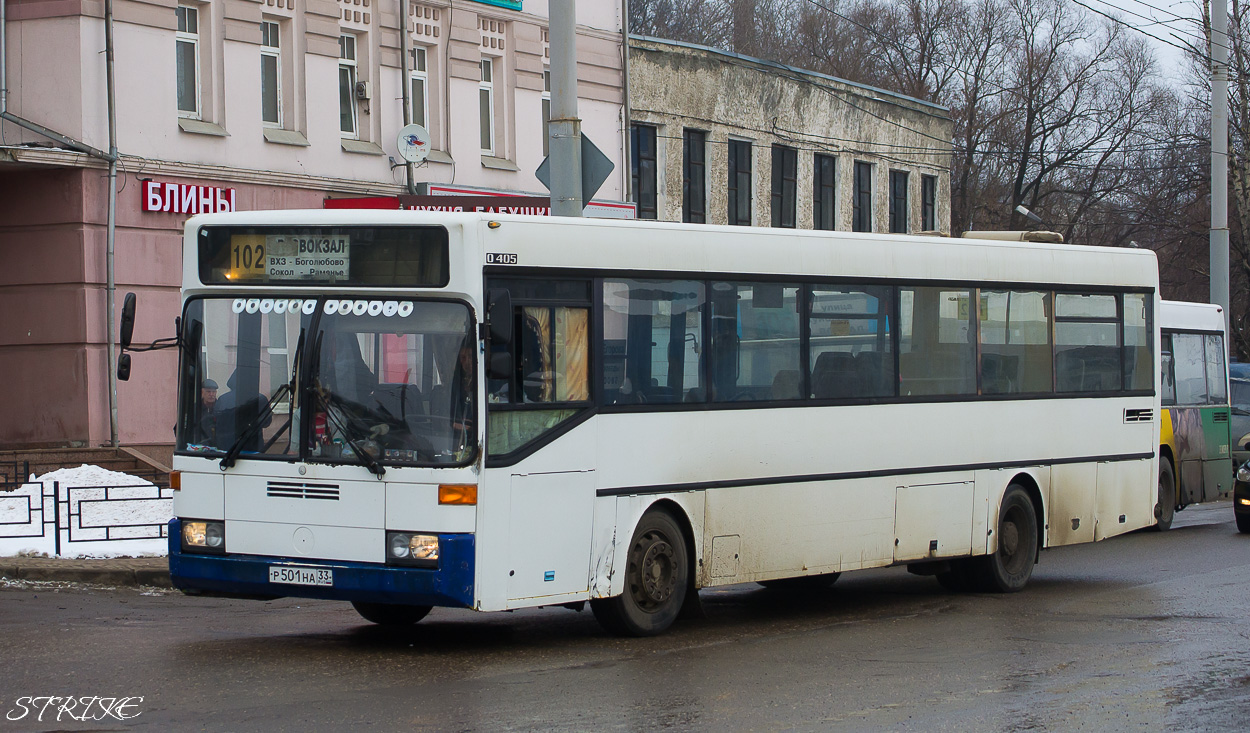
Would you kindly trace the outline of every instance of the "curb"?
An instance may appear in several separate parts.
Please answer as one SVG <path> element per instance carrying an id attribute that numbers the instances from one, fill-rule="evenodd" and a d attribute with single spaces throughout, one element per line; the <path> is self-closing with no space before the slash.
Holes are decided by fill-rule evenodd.
<path id="1" fill-rule="evenodd" d="M 123 567 L 104 565 L 93 567 L 71 561 L 62 566 L 54 561 L 37 564 L 14 563 L 10 560 L 0 560 L 0 577 L 16 580 L 47 582 L 65 582 L 126 587 L 147 586 L 165 588 L 173 588 L 167 567 Z"/>

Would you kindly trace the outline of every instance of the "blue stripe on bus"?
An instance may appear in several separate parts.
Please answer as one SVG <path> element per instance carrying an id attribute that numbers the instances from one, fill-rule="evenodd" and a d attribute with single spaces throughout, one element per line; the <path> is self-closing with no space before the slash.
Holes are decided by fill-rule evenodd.
<path id="1" fill-rule="evenodd" d="M 174 518 L 169 525 L 169 563 L 172 583 L 177 589 L 196 593 L 275 598 L 291 596 L 337 600 L 472 608 L 474 599 L 474 534 L 440 534 L 440 565 L 438 569 L 410 568 L 371 563 L 319 560 L 303 558 L 227 554 L 206 554 L 183 552 L 180 545 L 181 532 L 180 521 Z M 269 583 L 269 565 L 284 564 L 333 569 L 333 587 Z"/>

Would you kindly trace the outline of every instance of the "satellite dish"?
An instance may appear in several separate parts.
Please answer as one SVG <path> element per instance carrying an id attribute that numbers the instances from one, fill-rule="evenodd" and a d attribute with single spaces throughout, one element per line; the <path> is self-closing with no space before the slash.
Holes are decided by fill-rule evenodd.
<path id="1" fill-rule="evenodd" d="M 401 157 L 405 160 L 412 163 L 419 163 L 425 160 L 429 154 L 431 137 L 429 131 L 423 126 L 416 124 L 411 124 L 402 128 L 399 132 L 397 141 L 398 151 Z"/>

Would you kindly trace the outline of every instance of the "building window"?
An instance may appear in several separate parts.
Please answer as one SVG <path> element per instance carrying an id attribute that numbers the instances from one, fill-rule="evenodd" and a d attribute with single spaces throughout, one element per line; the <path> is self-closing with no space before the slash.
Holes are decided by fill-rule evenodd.
<path id="1" fill-rule="evenodd" d="M 686 129 L 683 134 L 683 222 L 694 223 L 706 223 L 706 135 L 704 131 Z"/>
<path id="2" fill-rule="evenodd" d="M 894 233 L 907 233 L 909 229 L 908 222 L 908 175 L 907 171 L 891 170 L 889 174 L 890 195 L 889 204 L 889 232 Z"/>
<path id="3" fill-rule="evenodd" d="M 482 59 L 480 64 L 481 68 L 481 77 L 479 87 L 480 144 L 482 155 L 494 156 L 496 139 L 495 128 L 494 95 L 494 61 L 490 59 Z"/>
<path id="4" fill-rule="evenodd" d="M 836 173 L 836 159 L 832 156 L 818 154 L 814 155 L 813 228 L 817 230 L 834 230 L 836 226 L 834 217 L 835 213 Z"/>
<path id="5" fill-rule="evenodd" d="M 657 199 L 657 131 L 655 127 L 647 125 L 631 125 L 631 182 L 634 200 L 638 208 L 637 216 L 641 219 L 657 219 L 658 210 Z"/>
<path id="6" fill-rule="evenodd" d="M 936 221 L 936 198 L 937 176 L 922 175 L 921 201 L 922 205 L 922 231 L 933 231 L 937 230 Z"/>
<path id="7" fill-rule="evenodd" d="M 282 128 L 281 79 L 281 64 L 279 30 L 279 23 L 264 21 L 260 23 L 261 35 L 261 71 L 262 121 L 267 126 Z"/>
<path id="8" fill-rule="evenodd" d="M 179 115 L 196 119 L 201 118 L 200 93 L 200 63 L 198 9 L 179 5 L 176 9 L 177 19 L 176 52 L 177 101 Z"/>
<path id="9" fill-rule="evenodd" d="M 797 192 L 797 150 L 786 146 L 772 145 L 772 197 L 771 206 L 773 227 L 796 228 Z"/>
<path id="10" fill-rule="evenodd" d="M 544 84 L 544 88 L 541 100 L 542 124 L 542 137 L 543 135 L 542 147 L 544 156 L 550 155 L 550 130 L 549 126 L 550 118 L 551 94 L 551 77 L 549 69 L 544 69 L 543 76 Z"/>
<path id="11" fill-rule="evenodd" d="M 872 164 L 865 162 L 855 161 L 854 168 L 853 215 L 852 230 L 856 232 L 872 232 Z"/>
<path id="12" fill-rule="evenodd" d="M 420 47 L 415 47 L 410 50 L 410 88 L 411 118 L 413 123 L 429 128 L 429 123 L 427 115 L 428 105 L 428 82 L 427 49 Z"/>
<path id="13" fill-rule="evenodd" d="M 729 161 L 728 166 L 728 224 L 735 225 L 750 226 L 752 222 L 751 159 L 752 147 L 750 141 L 730 140 L 728 144 Z"/>
<path id="14" fill-rule="evenodd" d="M 357 43 L 354 35 L 346 34 L 340 36 L 339 88 L 340 92 L 340 127 L 342 136 L 348 138 L 354 138 L 358 137 L 357 112 L 355 101 L 355 89 L 357 77 L 356 50 Z"/>

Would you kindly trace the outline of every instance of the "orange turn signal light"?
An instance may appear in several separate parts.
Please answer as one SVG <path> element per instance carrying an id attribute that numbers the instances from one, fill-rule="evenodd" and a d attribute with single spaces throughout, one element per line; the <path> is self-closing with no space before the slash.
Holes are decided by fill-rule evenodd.
<path id="1" fill-rule="evenodd" d="M 476 505 L 478 486 L 471 484 L 440 484 L 438 490 L 439 505 Z"/>
<path id="2" fill-rule="evenodd" d="M 177 491 L 181 490 L 181 472 L 176 470 L 169 472 L 168 477 L 169 485 L 172 490 Z"/>

